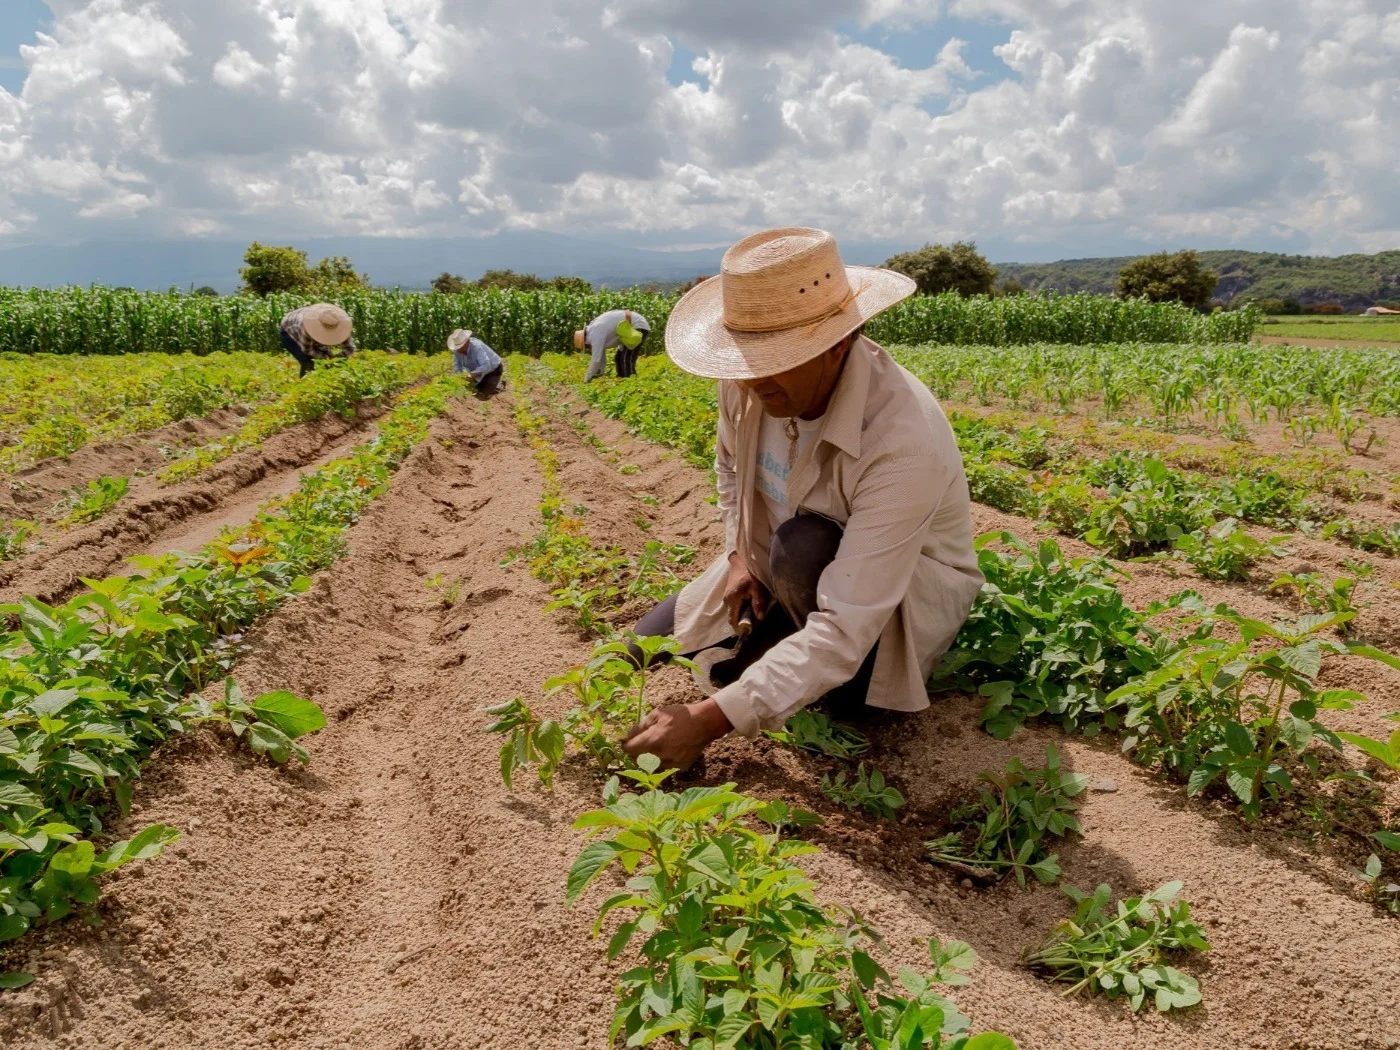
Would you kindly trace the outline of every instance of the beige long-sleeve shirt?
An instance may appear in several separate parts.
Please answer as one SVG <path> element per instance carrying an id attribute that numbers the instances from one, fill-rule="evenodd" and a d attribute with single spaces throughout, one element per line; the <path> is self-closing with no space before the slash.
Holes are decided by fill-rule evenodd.
<path id="1" fill-rule="evenodd" d="M 870 340 L 861 337 L 852 348 L 815 440 L 796 464 L 787 484 L 790 509 L 819 513 L 843 525 L 844 533 L 836 556 L 819 578 L 818 609 L 797 632 L 777 644 L 736 682 L 714 695 L 734 728 L 745 736 L 780 727 L 793 713 L 852 678 L 878 639 L 879 643 L 867 704 L 905 712 L 927 708 L 926 679 L 961 627 L 983 582 L 973 548 L 968 487 L 952 430 L 932 393 Z M 727 551 L 679 594 L 675 632 L 684 652 L 707 648 L 732 635 L 723 599 L 730 551 L 740 551 L 751 571 L 771 589 L 767 552 L 775 526 L 754 489 L 763 406 L 736 383 L 721 382 L 716 463 L 719 504 L 726 530 Z"/>

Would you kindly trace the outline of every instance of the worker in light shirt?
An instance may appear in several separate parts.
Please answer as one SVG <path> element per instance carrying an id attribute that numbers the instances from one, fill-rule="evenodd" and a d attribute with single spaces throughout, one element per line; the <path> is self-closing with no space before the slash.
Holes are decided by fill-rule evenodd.
<path id="1" fill-rule="evenodd" d="M 590 381 L 606 371 L 606 350 L 616 348 L 615 367 L 618 378 L 627 378 L 635 374 L 640 349 L 650 332 L 650 324 L 640 312 L 620 309 L 606 312 L 593 319 L 586 328 L 574 333 L 575 349 L 590 351 L 591 355 L 584 382 Z"/>
<path id="2" fill-rule="evenodd" d="M 453 373 L 466 373 L 475 385 L 478 395 L 483 398 L 493 397 L 503 385 L 503 362 L 493 349 L 470 330 L 458 329 L 450 334 L 447 345 L 453 356 Z"/>
<path id="3" fill-rule="evenodd" d="M 780 729 L 793 713 L 818 702 L 840 718 L 878 710 L 910 713 L 929 707 L 925 681 L 965 620 L 983 583 L 974 549 L 968 487 L 952 430 L 932 393 L 861 331 L 866 321 L 914 292 L 914 281 L 890 270 L 845 266 L 830 233 L 791 227 L 752 235 L 727 251 L 721 273 L 691 290 L 676 304 L 666 327 L 667 354 L 686 372 L 720 380 L 715 470 L 726 548 L 701 576 L 640 618 L 637 636 L 675 636 L 681 651 L 709 670 L 705 699 L 655 708 L 623 743 L 632 757 L 651 752 L 668 768 L 687 768 L 720 736 Z"/>

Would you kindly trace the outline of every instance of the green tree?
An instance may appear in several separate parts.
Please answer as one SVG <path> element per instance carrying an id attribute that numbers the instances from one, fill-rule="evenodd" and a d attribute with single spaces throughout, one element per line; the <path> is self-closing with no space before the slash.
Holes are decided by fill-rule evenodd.
<path id="1" fill-rule="evenodd" d="M 343 292 L 363 290 L 369 287 L 368 278 L 357 272 L 349 259 L 343 256 L 331 256 L 323 259 L 309 271 L 309 288 L 323 295 L 332 295 Z"/>
<path id="2" fill-rule="evenodd" d="M 544 283 L 544 287 L 551 290 L 579 293 L 590 293 L 594 290 L 592 284 L 579 276 L 561 276 L 552 277 Z"/>
<path id="3" fill-rule="evenodd" d="M 978 252 L 975 243 L 968 241 L 945 245 L 926 245 L 921 249 L 896 255 L 885 261 L 885 267 L 907 275 L 915 280 L 921 294 L 935 294 L 951 290 L 965 296 L 992 293 L 997 272 L 987 259 Z"/>
<path id="4" fill-rule="evenodd" d="M 1187 250 L 1173 254 L 1164 252 L 1139 258 L 1123 267 L 1117 278 L 1116 293 L 1123 297 L 1143 297 L 1156 302 L 1177 301 L 1199 309 L 1206 306 L 1212 297 L 1218 278 L 1215 272 L 1203 266 L 1195 251 Z"/>
<path id="5" fill-rule="evenodd" d="M 544 287 L 544 282 L 534 274 L 521 274 L 509 269 L 488 270 L 476 281 L 477 287 L 524 291 L 535 291 Z"/>
<path id="6" fill-rule="evenodd" d="M 281 292 L 302 291 L 307 287 L 310 277 L 306 253 L 291 246 L 264 245 L 255 241 L 249 246 L 244 256 L 245 265 L 241 271 L 245 291 L 260 296 Z"/>
<path id="7" fill-rule="evenodd" d="M 219 292 L 211 286 L 206 285 L 191 289 L 189 294 L 193 296 L 204 297 L 219 297 Z"/>
<path id="8" fill-rule="evenodd" d="M 444 271 L 437 277 L 432 280 L 431 285 L 433 291 L 444 294 L 456 294 L 465 290 L 468 286 L 468 282 L 461 276 Z"/>

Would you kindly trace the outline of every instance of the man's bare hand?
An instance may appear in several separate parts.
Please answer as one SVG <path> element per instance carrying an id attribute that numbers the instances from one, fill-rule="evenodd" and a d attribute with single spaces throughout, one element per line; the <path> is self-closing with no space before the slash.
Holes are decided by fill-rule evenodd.
<path id="1" fill-rule="evenodd" d="M 766 614 L 769 602 L 768 590 L 749 570 L 742 556 L 736 552 L 730 556 L 724 599 L 728 611 L 730 627 L 737 633 L 740 616 L 744 603 L 748 601 L 756 620 L 762 620 Z"/>
<path id="2" fill-rule="evenodd" d="M 708 744 L 730 732 L 732 727 L 722 710 L 712 699 L 694 703 L 664 706 L 651 711 L 637 728 L 623 742 L 624 750 L 634 759 L 647 752 L 660 759 L 661 769 L 686 770 L 697 761 Z"/>

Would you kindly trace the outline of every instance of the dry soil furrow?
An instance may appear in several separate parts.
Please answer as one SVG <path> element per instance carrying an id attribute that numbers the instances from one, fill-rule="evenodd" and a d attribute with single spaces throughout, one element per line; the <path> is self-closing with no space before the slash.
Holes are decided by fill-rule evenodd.
<path id="1" fill-rule="evenodd" d="M 0 494 L 0 517 L 38 518 L 44 515 L 64 490 L 101 475 L 126 476 L 153 471 L 169 462 L 167 451 L 191 448 L 211 441 L 240 427 L 250 411 L 246 406 L 217 409 L 205 417 L 178 421 L 157 429 L 80 449 L 68 456 L 48 459 L 9 477 Z"/>
<path id="2" fill-rule="evenodd" d="M 53 525 L 40 534 L 36 549 L 18 560 L 0 564 L 0 601 L 13 601 L 26 594 L 51 603 L 64 597 L 79 585 L 80 577 L 97 578 L 119 571 L 127 558 L 135 554 L 194 548 L 215 537 L 223 526 L 251 518 L 262 501 L 294 489 L 301 471 L 328 460 L 366 437 L 385 407 L 364 405 L 350 421 L 334 414 L 313 422 L 297 425 L 233 456 L 198 477 L 173 485 L 162 485 L 155 476 L 133 479 L 130 491 L 111 511 L 92 524 L 65 529 Z"/>

